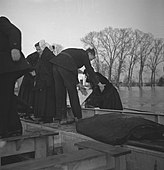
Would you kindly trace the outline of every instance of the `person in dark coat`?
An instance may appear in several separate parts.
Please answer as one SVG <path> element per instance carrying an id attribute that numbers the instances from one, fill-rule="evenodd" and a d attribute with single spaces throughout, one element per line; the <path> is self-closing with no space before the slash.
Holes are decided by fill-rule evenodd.
<path id="1" fill-rule="evenodd" d="M 22 127 L 16 108 L 16 99 L 14 93 L 15 84 L 17 79 L 24 75 L 30 68 L 29 64 L 27 63 L 23 54 L 21 51 L 21 32 L 15 25 L 10 22 L 8 18 L 1 16 L 0 19 L 0 136 L 1 138 L 16 135 L 20 135 L 22 132 Z"/>
<path id="2" fill-rule="evenodd" d="M 95 85 L 99 84 L 100 86 L 102 85 L 98 80 L 91 65 L 90 60 L 94 59 L 95 57 L 95 53 L 94 49 L 90 49 L 90 48 L 86 50 L 73 48 L 69 48 L 64 50 L 50 61 L 53 65 L 53 71 L 55 83 L 56 99 L 56 112 L 57 118 L 60 122 L 61 121 L 63 116 L 64 118 L 66 114 L 66 89 L 68 92 L 71 107 L 75 120 L 81 119 L 82 117 L 81 107 L 79 101 L 79 99 L 77 89 L 77 85 L 82 92 L 84 92 L 82 90 L 83 88 L 81 83 L 79 83 L 78 76 L 78 69 L 84 66 L 85 66 L 86 69 L 88 73 L 92 78 L 92 80 Z M 61 122 L 62 125 L 66 122 Z"/>
<path id="3" fill-rule="evenodd" d="M 34 90 L 34 84 L 36 76 L 35 69 L 36 66 L 38 62 L 39 58 L 39 51 L 40 53 L 39 48 L 36 42 L 35 47 L 38 51 L 31 53 L 33 54 L 28 55 L 26 59 L 29 64 L 31 65 L 32 69 L 32 71 L 25 74 L 22 80 L 22 82 L 19 91 L 18 95 L 19 99 L 18 110 L 21 114 L 21 111 L 23 111 L 25 112 L 23 116 L 23 117 L 27 119 L 31 119 L 31 116 L 34 112 L 34 99 L 35 95 Z M 28 105 L 30 107 L 27 107 Z M 24 107 L 25 105 L 26 107 Z"/>
<path id="4" fill-rule="evenodd" d="M 93 90 L 89 97 L 86 99 L 85 103 L 85 107 L 99 107 L 101 109 L 108 109 L 119 110 L 123 110 L 122 102 L 121 101 L 120 96 L 117 90 L 111 82 L 109 82 L 109 80 L 100 73 L 99 72 L 95 72 L 96 75 L 99 80 L 102 84 L 105 84 L 105 86 L 104 90 L 102 90 L 97 86 L 94 85 L 91 78 L 90 77 L 85 70 L 84 73 L 85 74 L 87 78 L 86 81 L 90 83 Z"/>
<path id="5" fill-rule="evenodd" d="M 44 123 L 51 123 L 55 117 L 55 87 L 52 70 L 52 63 L 49 62 L 49 60 L 53 58 L 55 56 L 51 50 L 46 46 L 46 42 L 44 42 L 43 40 L 39 42 L 40 50 L 41 48 L 41 54 L 35 68 L 36 73 L 35 84 L 34 88 L 35 94 L 34 114 L 35 118 L 37 118 Z"/>

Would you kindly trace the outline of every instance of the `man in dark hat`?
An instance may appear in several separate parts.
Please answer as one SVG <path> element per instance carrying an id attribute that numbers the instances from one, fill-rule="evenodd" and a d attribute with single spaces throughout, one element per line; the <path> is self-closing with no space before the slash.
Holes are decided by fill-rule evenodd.
<path id="1" fill-rule="evenodd" d="M 16 109 L 17 101 L 14 94 L 14 89 L 16 80 L 20 77 L 26 72 L 29 71 L 30 67 L 26 61 L 22 52 L 21 51 L 21 33 L 19 29 L 13 24 L 10 22 L 8 18 L 1 16 L 0 19 L 0 138 L 2 138 L 11 136 L 16 135 L 20 135 L 22 132 L 22 126 Z"/>
<path id="2" fill-rule="evenodd" d="M 96 76 L 90 62 L 92 60 L 95 58 L 95 53 L 94 49 L 89 48 L 86 50 L 73 48 L 69 48 L 64 50 L 50 61 L 51 62 L 53 63 L 53 72 L 55 81 L 56 109 L 56 114 L 59 120 L 61 120 L 63 115 L 66 114 L 66 91 L 67 89 L 68 93 L 72 110 L 73 114 L 74 114 L 75 120 L 81 119 L 82 117 L 81 107 L 79 101 L 79 100 L 77 89 L 77 85 L 82 92 L 83 92 L 83 88 L 81 84 L 78 80 L 78 69 L 84 66 L 85 66 L 86 70 L 92 79 L 93 83 L 96 85 L 103 86 L 99 81 Z M 62 120 L 61 124 L 66 124 Z"/>

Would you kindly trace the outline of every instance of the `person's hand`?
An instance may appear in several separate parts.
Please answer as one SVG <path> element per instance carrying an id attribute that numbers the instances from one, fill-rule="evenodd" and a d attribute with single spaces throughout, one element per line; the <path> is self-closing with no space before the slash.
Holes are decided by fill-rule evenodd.
<path id="1" fill-rule="evenodd" d="M 105 88 L 106 84 L 101 84 L 103 83 L 99 82 L 98 85 L 101 92 L 103 92 L 103 91 Z"/>
<path id="2" fill-rule="evenodd" d="M 83 96 L 84 94 L 86 96 L 88 94 L 85 87 L 84 87 L 80 82 L 77 86 L 81 92 Z"/>
<path id="3" fill-rule="evenodd" d="M 37 75 L 36 74 L 36 73 L 37 72 L 33 71 L 29 73 L 33 76 Z"/>
<path id="4" fill-rule="evenodd" d="M 86 88 L 80 83 L 78 83 L 77 86 L 79 89 L 84 88 Z"/>
<path id="5" fill-rule="evenodd" d="M 81 88 L 80 90 L 82 94 L 82 95 L 86 96 L 88 94 L 85 88 Z"/>
<path id="6" fill-rule="evenodd" d="M 11 52 L 11 56 L 13 61 L 19 61 L 21 57 L 20 50 L 16 49 L 12 49 Z"/>

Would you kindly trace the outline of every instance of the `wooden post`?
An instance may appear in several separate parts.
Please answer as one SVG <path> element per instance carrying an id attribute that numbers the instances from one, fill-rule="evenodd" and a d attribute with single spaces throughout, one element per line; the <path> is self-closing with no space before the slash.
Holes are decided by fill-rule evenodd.
<path id="1" fill-rule="evenodd" d="M 44 137 L 36 138 L 35 139 L 35 158 L 42 158 L 47 157 L 47 150 L 48 146 L 47 148 L 48 142 L 47 137 L 43 136 Z"/>

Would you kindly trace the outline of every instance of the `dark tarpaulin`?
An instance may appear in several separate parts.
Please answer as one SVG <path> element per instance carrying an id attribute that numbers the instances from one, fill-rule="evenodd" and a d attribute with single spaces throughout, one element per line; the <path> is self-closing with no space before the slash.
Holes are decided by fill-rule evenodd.
<path id="1" fill-rule="evenodd" d="M 164 132 L 164 125 L 159 124 L 141 117 L 132 117 L 121 114 L 112 113 L 110 114 L 96 115 L 93 117 L 82 119 L 77 122 L 76 127 L 77 132 L 81 134 L 85 135 L 101 142 L 108 143 L 106 144 L 119 145 L 124 144 L 129 140 L 135 140 L 137 141 L 145 139 L 149 139 L 151 140 L 164 138 L 163 136 Z"/>

